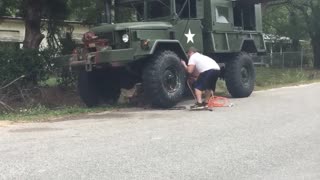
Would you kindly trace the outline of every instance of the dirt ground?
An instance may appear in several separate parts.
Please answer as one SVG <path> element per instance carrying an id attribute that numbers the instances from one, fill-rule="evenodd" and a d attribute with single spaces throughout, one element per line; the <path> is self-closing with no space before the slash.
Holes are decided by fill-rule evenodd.
<path id="1" fill-rule="evenodd" d="M 14 122 L 10 121 L 0 121 L 0 127 L 4 127 L 12 124 Z"/>
<path id="2" fill-rule="evenodd" d="M 43 87 L 39 88 L 35 88 L 31 90 L 21 93 L 20 92 L 12 93 L 12 92 L 5 96 L 3 102 L 11 108 L 17 110 L 25 108 L 29 108 L 40 105 L 49 108 L 56 108 L 70 106 L 74 106 L 85 107 L 85 104 L 81 100 L 77 91 L 76 88 L 47 87 Z M 129 90 L 121 89 L 121 93 L 120 97 L 118 101 L 119 104 L 134 104 L 141 107 L 146 103 L 142 97 L 141 89 L 141 85 L 138 85 L 133 88 Z M 5 112 L 4 107 L 0 106 L 0 112 Z"/>
<path id="3" fill-rule="evenodd" d="M 49 108 L 53 108 L 73 105 L 84 106 L 81 101 L 78 95 L 76 90 L 72 89 L 66 89 L 58 87 L 42 87 L 38 88 L 33 88 L 28 90 L 18 91 L 12 91 L 0 94 L 1 99 L 0 100 L 13 110 L 18 110 L 22 108 L 28 108 L 39 105 L 45 106 Z M 9 109 L 3 106 L 0 106 L 0 112 L 5 112 Z"/>

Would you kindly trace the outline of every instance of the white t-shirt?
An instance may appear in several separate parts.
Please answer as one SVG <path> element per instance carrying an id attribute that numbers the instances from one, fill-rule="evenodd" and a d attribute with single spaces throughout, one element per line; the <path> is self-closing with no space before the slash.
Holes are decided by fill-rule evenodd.
<path id="1" fill-rule="evenodd" d="M 211 69 L 218 70 L 220 70 L 220 68 L 218 64 L 211 58 L 207 56 L 203 55 L 199 53 L 195 53 L 190 57 L 188 65 L 195 65 L 196 70 L 200 73 L 204 72 Z"/>

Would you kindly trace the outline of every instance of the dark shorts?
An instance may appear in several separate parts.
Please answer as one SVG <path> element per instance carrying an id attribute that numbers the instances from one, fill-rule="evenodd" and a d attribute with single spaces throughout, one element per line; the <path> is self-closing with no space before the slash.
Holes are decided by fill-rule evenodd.
<path id="1" fill-rule="evenodd" d="M 207 90 L 213 90 L 215 92 L 217 80 L 218 80 L 220 74 L 220 70 L 215 70 L 211 69 L 211 70 L 206 71 L 200 74 L 197 80 L 194 84 L 194 88 L 202 91 Z"/>

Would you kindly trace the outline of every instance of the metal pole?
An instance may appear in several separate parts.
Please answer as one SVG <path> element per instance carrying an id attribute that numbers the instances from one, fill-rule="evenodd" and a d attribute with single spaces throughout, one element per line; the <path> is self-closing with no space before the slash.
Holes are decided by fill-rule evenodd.
<path id="1" fill-rule="evenodd" d="M 197 101 L 197 99 L 192 87 L 191 86 L 188 80 L 187 79 L 187 84 L 189 88 L 189 89 L 191 92 L 195 100 Z"/>
<path id="2" fill-rule="evenodd" d="M 272 67 L 273 65 L 273 45 L 271 45 L 271 53 L 269 54 L 270 56 L 270 63 Z"/>
<path id="3" fill-rule="evenodd" d="M 303 60 L 304 52 L 302 48 L 301 51 L 301 72 L 303 68 Z"/>
<path id="4" fill-rule="evenodd" d="M 283 65 L 283 69 L 285 66 L 285 55 L 286 54 L 282 53 Z"/>

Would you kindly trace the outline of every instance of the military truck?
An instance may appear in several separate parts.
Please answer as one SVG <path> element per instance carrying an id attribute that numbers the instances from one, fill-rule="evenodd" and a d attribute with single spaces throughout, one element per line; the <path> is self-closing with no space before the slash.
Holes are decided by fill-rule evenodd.
<path id="1" fill-rule="evenodd" d="M 250 96 L 253 91 L 255 82 L 255 70 L 253 65 L 252 56 L 264 54 L 266 49 L 262 33 L 261 5 L 259 0 L 118 0 L 118 6 L 134 8 L 137 22 L 132 22 L 113 24 L 102 24 L 93 28 L 83 36 L 83 47 L 75 50 L 70 63 L 71 67 L 78 70 L 78 88 L 81 99 L 89 107 L 96 106 L 103 102 L 110 102 L 115 101 L 119 98 L 121 88 L 131 88 L 137 83 L 142 83 L 146 98 L 155 106 L 163 108 L 171 107 L 180 101 L 186 88 L 186 73 L 179 60 L 188 60 L 186 52 L 190 47 L 194 47 L 202 53 L 215 59 L 221 66 L 223 71 L 220 77 L 225 80 L 228 91 L 233 97 L 241 98 Z"/>

